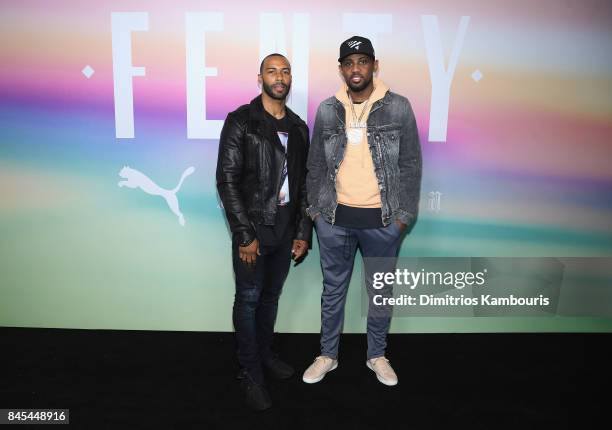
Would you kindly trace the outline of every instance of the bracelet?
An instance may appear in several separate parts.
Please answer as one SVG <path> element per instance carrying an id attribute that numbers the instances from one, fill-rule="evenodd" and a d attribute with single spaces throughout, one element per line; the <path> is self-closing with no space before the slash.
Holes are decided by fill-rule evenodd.
<path id="1" fill-rule="evenodd" d="M 253 238 L 242 241 L 239 245 L 241 247 L 246 247 L 250 245 L 254 240 L 254 238 Z"/>

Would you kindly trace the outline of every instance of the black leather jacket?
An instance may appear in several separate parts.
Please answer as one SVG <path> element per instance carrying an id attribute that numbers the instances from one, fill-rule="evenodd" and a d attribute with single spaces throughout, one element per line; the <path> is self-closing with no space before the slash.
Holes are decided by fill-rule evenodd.
<path id="1" fill-rule="evenodd" d="M 228 114 L 220 136 L 216 176 L 217 187 L 233 237 L 239 243 L 253 240 L 256 236 L 255 224 L 274 225 L 277 208 L 277 199 L 281 186 L 282 168 L 287 157 L 289 190 L 292 207 L 296 208 L 296 218 L 294 239 L 306 240 L 311 248 L 312 222 L 305 212 L 307 207 L 306 178 L 306 162 L 308 154 L 309 136 L 307 125 L 293 112 L 287 106 L 286 111 L 290 124 L 287 148 L 287 156 L 276 133 L 266 119 L 260 95 L 247 104 Z"/>

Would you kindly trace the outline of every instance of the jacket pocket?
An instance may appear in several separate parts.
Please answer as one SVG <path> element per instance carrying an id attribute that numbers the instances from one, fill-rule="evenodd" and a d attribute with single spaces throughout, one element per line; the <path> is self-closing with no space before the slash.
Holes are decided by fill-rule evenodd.
<path id="1" fill-rule="evenodd" d="M 325 161 L 327 165 L 329 171 L 334 171 L 335 167 L 336 159 L 338 151 L 339 141 L 339 134 L 335 130 L 331 131 L 324 131 L 322 135 L 323 146 L 325 153 Z"/>

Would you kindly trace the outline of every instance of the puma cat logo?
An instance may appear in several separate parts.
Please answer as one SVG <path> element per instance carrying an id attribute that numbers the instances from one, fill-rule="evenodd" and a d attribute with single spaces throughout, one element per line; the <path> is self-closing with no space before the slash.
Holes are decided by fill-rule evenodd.
<path id="1" fill-rule="evenodd" d="M 193 173 L 196 169 L 192 166 L 187 168 L 182 174 L 178 184 L 174 189 L 168 190 L 160 187 L 156 184 L 148 177 L 144 173 L 125 165 L 119 172 L 119 176 L 125 179 L 118 182 L 118 187 L 140 188 L 148 194 L 161 196 L 165 199 L 170 209 L 178 217 L 180 226 L 185 226 L 185 220 L 183 214 L 180 212 L 178 200 L 176 194 L 179 190 L 185 178 Z"/>

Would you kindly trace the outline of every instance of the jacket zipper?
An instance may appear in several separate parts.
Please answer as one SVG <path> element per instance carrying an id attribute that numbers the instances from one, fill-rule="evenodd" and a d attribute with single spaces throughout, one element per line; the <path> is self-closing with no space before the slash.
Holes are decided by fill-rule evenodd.
<path id="1" fill-rule="evenodd" d="M 283 155 L 283 162 L 280 169 L 278 179 L 277 187 L 275 197 L 277 203 L 279 198 L 280 192 L 282 185 L 282 172 L 288 159 L 287 155 L 289 150 L 289 139 L 291 135 L 291 128 L 288 133 L 287 141 L 287 145 L 285 149 L 285 151 Z M 288 181 L 289 172 L 288 165 L 287 167 L 287 176 L 286 180 Z M 290 194 L 288 198 L 291 198 Z"/>

